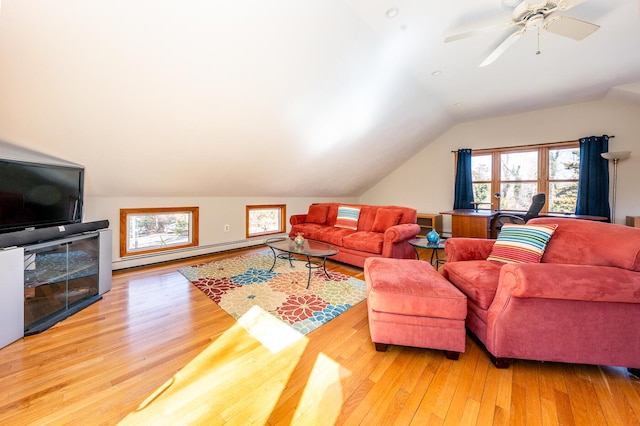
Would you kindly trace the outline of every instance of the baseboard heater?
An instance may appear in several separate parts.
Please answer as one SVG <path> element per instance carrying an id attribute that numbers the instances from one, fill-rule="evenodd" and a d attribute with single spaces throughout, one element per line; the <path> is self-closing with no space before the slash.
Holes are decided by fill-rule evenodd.
<path id="1" fill-rule="evenodd" d="M 204 246 L 191 247 L 146 254 L 135 256 L 131 256 L 124 259 L 117 260 L 112 262 L 113 270 L 122 270 L 142 266 L 146 266 L 179 260 L 198 257 L 226 251 L 257 246 L 264 244 L 264 240 L 245 239 L 243 240 L 230 241 L 219 243 L 211 244 Z M 149 262 L 142 265 L 135 265 L 123 266 L 123 264 L 127 264 L 144 259 L 155 259 L 159 260 Z M 194 252 L 199 252 L 196 254 L 191 254 Z"/>

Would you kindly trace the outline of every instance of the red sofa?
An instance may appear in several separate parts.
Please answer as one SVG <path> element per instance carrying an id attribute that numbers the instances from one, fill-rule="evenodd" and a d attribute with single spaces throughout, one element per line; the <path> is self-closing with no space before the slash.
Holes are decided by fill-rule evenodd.
<path id="1" fill-rule="evenodd" d="M 512 358 L 627 367 L 634 374 L 638 375 L 640 364 L 640 229 L 605 223 L 563 218 L 535 218 L 527 224 L 554 224 L 558 225 L 544 252 L 540 263 L 506 264 L 487 260 L 495 240 L 460 238 L 449 238 L 444 245 L 447 258 L 443 271 L 444 276 L 467 296 L 468 310 L 466 325 L 483 343 L 498 367 L 506 367 Z"/>
<path id="2" fill-rule="evenodd" d="M 420 227 L 416 223 L 417 211 L 412 208 L 393 206 L 375 206 L 360 204 L 328 203 L 318 203 L 310 206 L 307 214 L 292 215 L 290 219 L 291 229 L 289 234 L 292 238 L 302 232 L 305 238 L 325 242 L 337 247 L 340 252 L 331 259 L 360 267 L 364 267 L 364 261 L 370 257 L 402 258 L 415 259 L 415 250 L 407 243 L 419 233 Z M 356 230 L 348 229 L 335 226 L 340 206 L 352 207 L 360 209 Z"/>

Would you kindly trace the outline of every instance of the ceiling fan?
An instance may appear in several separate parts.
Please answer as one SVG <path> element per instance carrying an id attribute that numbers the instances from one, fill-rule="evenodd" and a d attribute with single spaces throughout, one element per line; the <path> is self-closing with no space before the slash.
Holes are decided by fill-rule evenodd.
<path id="1" fill-rule="evenodd" d="M 542 28 L 547 31 L 576 40 L 581 40 L 594 32 L 600 27 L 598 25 L 563 15 L 556 15 L 556 12 L 566 11 L 583 3 L 588 0 L 523 0 L 515 6 L 510 21 L 495 25 L 478 25 L 469 29 L 455 32 L 445 37 L 445 42 L 450 42 L 466 38 L 487 30 L 498 28 L 508 29 L 515 28 L 515 30 L 500 43 L 479 66 L 483 67 L 492 63 L 529 30 Z"/>

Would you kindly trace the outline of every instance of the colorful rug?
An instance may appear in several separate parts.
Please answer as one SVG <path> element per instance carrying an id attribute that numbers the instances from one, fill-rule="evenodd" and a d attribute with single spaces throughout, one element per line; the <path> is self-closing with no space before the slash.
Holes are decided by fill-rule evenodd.
<path id="1" fill-rule="evenodd" d="M 320 270 L 314 270 L 307 290 L 308 270 L 303 261 L 293 261 L 293 268 L 286 259 L 278 259 L 273 271 L 269 271 L 273 263 L 273 254 L 249 254 L 179 269 L 179 272 L 234 318 L 239 320 L 254 304 L 280 319 L 305 335 L 331 320 L 366 298 L 366 285 L 364 281 L 336 272 L 328 271 L 329 278 Z"/>

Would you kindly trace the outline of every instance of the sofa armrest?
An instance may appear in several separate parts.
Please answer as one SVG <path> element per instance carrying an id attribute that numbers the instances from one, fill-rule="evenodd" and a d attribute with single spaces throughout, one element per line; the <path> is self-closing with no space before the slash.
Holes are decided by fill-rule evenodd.
<path id="1" fill-rule="evenodd" d="M 507 291 L 512 297 L 525 298 L 536 298 L 601 302 L 640 303 L 640 273 L 616 267 L 541 263 L 539 264 L 508 264 L 502 267 L 500 277 L 498 292 L 503 294 Z"/>
<path id="2" fill-rule="evenodd" d="M 385 230 L 383 238 L 382 257 L 391 258 L 415 258 L 415 252 L 412 246 L 408 242 L 410 239 L 415 238 L 420 230 L 420 226 L 414 223 L 408 223 L 391 226 Z"/>
<path id="3" fill-rule="evenodd" d="M 387 243 L 388 242 L 395 243 L 411 239 L 416 237 L 420 230 L 420 226 L 416 224 L 399 224 L 387 228 L 384 234 L 384 242 Z"/>
<path id="4" fill-rule="evenodd" d="M 450 238 L 445 241 L 445 247 L 444 249 L 447 256 L 447 262 L 477 260 L 486 260 L 489 255 L 496 240 L 475 238 L 465 238 L 457 237 L 455 238 Z"/>
<path id="5" fill-rule="evenodd" d="M 292 226 L 295 225 L 303 223 L 305 223 L 307 214 L 298 214 L 296 215 L 291 215 L 290 218 L 290 223 Z"/>

